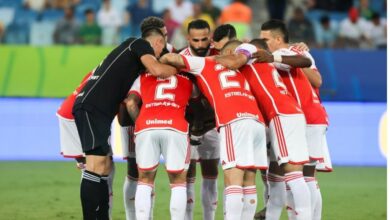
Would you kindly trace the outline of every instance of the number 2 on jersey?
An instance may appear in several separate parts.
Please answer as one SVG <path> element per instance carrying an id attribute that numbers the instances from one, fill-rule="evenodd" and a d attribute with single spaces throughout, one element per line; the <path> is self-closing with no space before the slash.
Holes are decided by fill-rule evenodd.
<path id="1" fill-rule="evenodd" d="M 230 71 L 224 71 L 219 74 L 219 78 L 220 84 L 222 89 L 233 88 L 239 88 L 241 87 L 240 82 L 235 80 L 229 79 L 227 78 L 230 77 L 234 77 L 238 74 L 234 71 L 228 70 Z M 250 91 L 250 88 L 248 82 L 245 80 L 244 90 L 245 89 L 249 91 Z"/>
<path id="2" fill-rule="evenodd" d="M 176 76 L 171 76 L 171 77 L 167 79 L 168 81 L 167 83 L 166 80 L 162 81 L 157 84 L 155 92 L 155 99 L 158 100 L 168 99 L 172 101 L 176 100 L 175 99 L 175 94 L 164 91 L 167 89 L 175 89 L 177 86 L 177 80 Z"/>

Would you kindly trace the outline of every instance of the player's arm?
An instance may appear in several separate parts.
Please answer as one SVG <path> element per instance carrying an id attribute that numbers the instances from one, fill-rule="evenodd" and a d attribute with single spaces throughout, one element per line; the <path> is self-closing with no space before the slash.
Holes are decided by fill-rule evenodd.
<path id="1" fill-rule="evenodd" d="M 322 83 L 322 78 L 320 74 L 316 69 L 308 68 L 302 68 L 302 70 L 311 84 L 314 88 L 317 88 L 321 87 Z"/>
<path id="2" fill-rule="evenodd" d="M 301 68 L 310 67 L 312 63 L 310 59 L 304 56 L 300 55 L 290 55 L 286 56 L 277 54 L 272 54 L 265 50 L 261 49 L 252 54 L 252 58 L 256 58 L 256 62 L 265 63 L 272 63 L 274 62 L 279 63 L 286 64 L 292 67 Z"/>
<path id="3" fill-rule="evenodd" d="M 160 58 L 160 62 L 164 64 L 167 64 L 173 67 L 175 67 L 179 69 L 182 69 L 186 68 L 186 65 L 181 55 L 179 54 L 171 53 L 167 53 Z"/>
<path id="4" fill-rule="evenodd" d="M 139 106 L 141 102 L 141 99 L 139 95 L 134 93 L 130 93 L 129 95 L 124 101 L 128 114 L 133 121 L 135 122 L 138 117 L 140 110 Z"/>
<path id="5" fill-rule="evenodd" d="M 237 69 L 246 64 L 248 61 L 250 57 L 250 53 L 248 57 L 244 54 L 240 53 L 235 53 L 237 54 L 223 55 L 218 55 L 213 58 L 219 63 L 225 67 L 229 69 Z"/>
<path id="6" fill-rule="evenodd" d="M 134 124 L 134 123 L 129 114 L 127 110 L 126 102 L 125 101 L 121 103 L 119 107 L 119 111 L 117 117 L 118 115 L 118 121 L 119 123 L 122 127 L 127 126 L 133 126 Z"/>
<path id="7" fill-rule="evenodd" d="M 141 57 L 141 61 L 148 71 L 151 74 L 156 77 L 166 78 L 173 75 L 177 73 L 177 69 L 169 65 L 164 64 L 158 61 L 154 56 L 149 54 L 146 54 Z"/>

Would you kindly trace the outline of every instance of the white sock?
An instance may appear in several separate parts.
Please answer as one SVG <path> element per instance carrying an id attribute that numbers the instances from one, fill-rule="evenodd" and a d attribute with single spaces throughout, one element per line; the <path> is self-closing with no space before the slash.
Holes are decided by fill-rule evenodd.
<path id="1" fill-rule="evenodd" d="M 123 187 L 124 207 L 125 205 L 126 220 L 136 220 L 135 211 L 135 197 L 137 186 L 137 180 L 133 179 L 129 176 L 128 175 L 125 179 Z"/>
<path id="2" fill-rule="evenodd" d="M 217 188 L 217 179 L 215 178 L 204 178 L 203 176 L 202 182 L 201 193 L 202 197 L 203 215 L 203 220 L 214 220 L 216 208 L 217 208 L 218 191 Z"/>
<path id="3" fill-rule="evenodd" d="M 187 196 L 186 211 L 185 220 L 192 220 L 193 218 L 193 213 L 195 198 L 195 177 L 191 178 L 187 178 L 187 184 L 186 182 L 187 190 Z"/>
<path id="4" fill-rule="evenodd" d="M 171 184 L 171 191 L 170 208 L 171 220 L 182 220 L 185 218 L 186 210 L 187 192 L 185 183 L 181 184 Z"/>
<path id="5" fill-rule="evenodd" d="M 156 196 L 154 188 L 153 189 L 151 195 L 151 205 L 150 212 L 150 216 L 149 220 L 153 220 L 154 209 L 155 201 Z"/>
<path id="6" fill-rule="evenodd" d="M 263 203 L 265 207 L 268 201 L 270 188 L 267 178 L 267 174 L 265 174 L 261 173 L 261 177 L 263 184 L 264 188 L 263 193 Z"/>
<path id="7" fill-rule="evenodd" d="M 268 173 L 268 177 L 269 189 L 269 196 L 267 204 L 266 215 L 267 220 L 279 220 L 281 215 L 282 211 L 286 205 L 287 201 L 286 200 L 286 185 L 283 176 L 275 175 L 277 174 Z"/>
<path id="8" fill-rule="evenodd" d="M 317 201 L 318 193 L 316 181 L 315 177 L 313 177 L 305 176 L 304 178 L 309 190 L 311 198 L 311 207 L 312 219 L 314 219 L 314 213 L 315 205 Z"/>
<path id="9" fill-rule="evenodd" d="M 322 197 L 320 189 L 318 182 L 319 181 L 316 181 L 317 195 L 316 203 L 314 204 L 315 208 L 314 209 L 313 220 L 321 220 L 322 216 Z"/>
<path id="10" fill-rule="evenodd" d="M 253 219 L 256 212 L 257 204 L 257 196 L 256 185 L 252 185 L 254 186 L 249 186 L 243 187 L 243 209 L 241 218 L 244 219 Z"/>
<path id="11" fill-rule="evenodd" d="M 292 193 L 290 188 L 285 182 L 286 192 L 286 198 L 287 205 L 286 210 L 287 208 L 288 219 L 291 220 L 296 220 L 296 213 L 294 209 L 295 209 L 294 205 L 294 201 Z"/>
<path id="12" fill-rule="evenodd" d="M 226 209 L 225 220 L 241 220 L 242 213 L 244 204 L 243 203 L 243 191 L 242 186 L 235 185 L 231 185 L 231 186 L 226 187 L 224 193 L 226 197 L 225 200 L 225 205 Z"/>
<path id="13" fill-rule="evenodd" d="M 151 202 L 151 195 L 153 188 L 154 187 L 150 184 L 139 182 L 138 183 L 135 198 L 136 220 L 149 220 L 150 216 Z"/>
<path id="14" fill-rule="evenodd" d="M 285 178 L 286 184 L 290 187 L 294 202 L 294 210 L 296 215 L 296 219 L 299 220 L 310 220 L 311 218 L 311 203 L 310 192 L 304 179 L 301 171 L 293 171 L 295 172 L 290 172 L 285 174 Z"/>

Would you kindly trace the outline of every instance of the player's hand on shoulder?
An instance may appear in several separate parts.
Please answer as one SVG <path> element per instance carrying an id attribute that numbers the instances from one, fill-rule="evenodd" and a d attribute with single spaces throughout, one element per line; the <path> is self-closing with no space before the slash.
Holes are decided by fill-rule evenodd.
<path id="1" fill-rule="evenodd" d="M 254 62 L 265 63 L 270 63 L 274 61 L 273 56 L 272 54 L 267 51 L 263 49 L 258 49 L 257 51 L 252 54 L 252 59 L 253 57 L 256 61 Z"/>

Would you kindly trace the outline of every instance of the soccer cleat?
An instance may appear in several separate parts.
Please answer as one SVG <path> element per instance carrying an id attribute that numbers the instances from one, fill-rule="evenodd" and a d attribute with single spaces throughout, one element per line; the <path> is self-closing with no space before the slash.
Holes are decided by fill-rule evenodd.
<path id="1" fill-rule="evenodd" d="M 265 220 L 266 211 L 266 207 L 264 207 L 264 208 L 255 214 L 254 219 L 257 220 Z"/>

